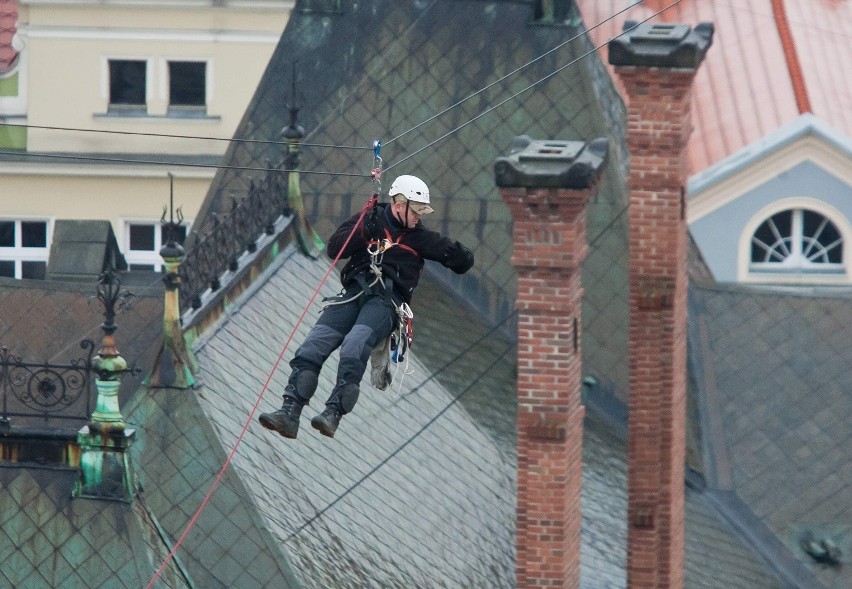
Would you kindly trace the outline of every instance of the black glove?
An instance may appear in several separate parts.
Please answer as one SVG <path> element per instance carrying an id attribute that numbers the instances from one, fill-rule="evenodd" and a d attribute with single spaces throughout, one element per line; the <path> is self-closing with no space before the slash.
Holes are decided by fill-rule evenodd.
<path id="1" fill-rule="evenodd" d="M 466 272 L 474 265 L 474 256 L 473 252 L 458 241 L 449 246 L 445 252 L 445 260 L 444 265 L 460 275 Z"/>
<path id="2" fill-rule="evenodd" d="M 364 236 L 369 240 L 377 240 L 383 237 L 383 226 L 378 214 L 378 208 L 374 206 L 372 212 L 363 219 L 363 226 Z"/>

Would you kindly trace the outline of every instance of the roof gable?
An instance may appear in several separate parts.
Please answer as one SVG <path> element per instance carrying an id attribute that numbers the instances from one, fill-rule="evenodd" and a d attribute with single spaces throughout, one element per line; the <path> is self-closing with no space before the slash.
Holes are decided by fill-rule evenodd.
<path id="1" fill-rule="evenodd" d="M 687 221 L 692 223 L 728 204 L 743 194 L 778 177 L 803 162 L 812 162 L 852 187 L 852 138 L 843 135 L 815 116 L 806 114 L 767 135 L 760 140 L 690 178 L 688 184 L 688 202 Z"/>

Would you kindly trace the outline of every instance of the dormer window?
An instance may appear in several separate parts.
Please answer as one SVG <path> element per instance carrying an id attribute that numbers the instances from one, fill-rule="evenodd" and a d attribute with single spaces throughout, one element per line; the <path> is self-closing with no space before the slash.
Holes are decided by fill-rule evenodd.
<path id="1" fill-rule="evenodd" d="M 837 227 L 829 218 L 818 212 L 806 209 L 798 208 L 784 210 L 774 214 L 758 226 L 751 239 L 750 271 L 754 273 L 842 273 L 844 269 L 843 249 L 844 241 Z"/>

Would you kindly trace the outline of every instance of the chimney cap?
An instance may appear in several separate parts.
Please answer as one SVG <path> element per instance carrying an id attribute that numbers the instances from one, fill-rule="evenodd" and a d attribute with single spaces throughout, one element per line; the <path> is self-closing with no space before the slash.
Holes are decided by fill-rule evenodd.
<path id="1" fill-rule="evenodd" d="M 585 189 L 591 187 L 598 179 L 606 161 L 608 152 L 608 142 L 606 138 L 599 138 L 590 142 L 558 140 L 535 140 L 528 136 L 524 135 L 515 138 L 511 146 L 509 156 L 497 158 L 495 164 L 496 183 L 498 187 L 553 188 Z"/>
<path id="2" fill-rule="evenodd" d="M 608 61 L 613 66 L 635 66 L 697 69 L 711 44 L 715 26 L 709 22 L 700 23 L 693 28 L 686 24 L 670 23 L 639 23 L 629 20 L 624 23 L 623 33 L 609 42 Z"/>

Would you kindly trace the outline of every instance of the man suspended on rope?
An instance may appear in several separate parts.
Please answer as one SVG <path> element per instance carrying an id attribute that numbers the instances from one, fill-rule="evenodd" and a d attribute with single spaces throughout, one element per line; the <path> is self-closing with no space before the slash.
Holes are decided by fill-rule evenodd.
<path id="1" fill-rule="evenodd" d="M 317 387 L 320 370 L 333 351 L 341 347 L 336 383 L 326 403 L 325 411 L 311 419 L 311 425 L 325 436 L 333 437 L 343 416 L 352 411 L 359 397 L 359 386 L 374 348 L 388 340 L 398 321 L 398 308 L 407 308 L 424 266 L 424 260 L 433 260 L 459 274 L 467 272 L 474 264 L 474 254 L 466 247 L 424 227 L 419 218 L 432 212 L 427 184 L 415 176 L 403 175 L 394 180 L 389 192 L 391 203 L 379 203 L 364 217 L 360 227 L 355 227 L 362 215 L 355 215 L 342 224 L 328 240 L 328 255 L 333 258 L 350 258 L 341 272 L 342 293 L 327 306 L 290 363 L 291 372 L 281 408 L 274 412 L 260 414 L 260 425 L 287 438 L 297 438 L 301 410 L 311 399 Z M 342 249 L 351 234 L 350 242 Z"/>

